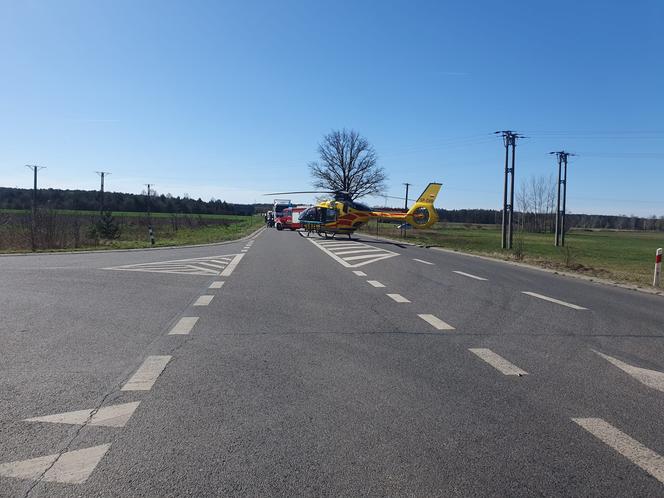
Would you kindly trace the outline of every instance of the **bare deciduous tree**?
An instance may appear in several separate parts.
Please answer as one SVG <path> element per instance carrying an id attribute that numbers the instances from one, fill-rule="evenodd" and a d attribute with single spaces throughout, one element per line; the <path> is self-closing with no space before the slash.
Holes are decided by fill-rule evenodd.
<path id="1" fill-rule="evenodd" d="M 521 214 L 520 226 L 527 231 L 540 232 L 552 231 L 555 218 L 555 203 L 556 199 L 555 182 L 553 176 L 538 176 L 540 177 L 531 176 L 528 181 L 523 181 L 517 194 L 517 207 Z"/>
<path id="2" fill-rule="evenodd" d="M 377 165 L 377 157 L 375 151 L 366 138 L 362 137 L 359 133 L 353 130 L 344 130 L 336 130 L 324 136 L 318 148 L 320 160 L 309 164 L 310 173 L 314 179 L 313 185 L 318 188 L 347 192 L 352 199 L 371 194 L 380 194 L 385 188 L 386 174 L 382 168 Z"/>

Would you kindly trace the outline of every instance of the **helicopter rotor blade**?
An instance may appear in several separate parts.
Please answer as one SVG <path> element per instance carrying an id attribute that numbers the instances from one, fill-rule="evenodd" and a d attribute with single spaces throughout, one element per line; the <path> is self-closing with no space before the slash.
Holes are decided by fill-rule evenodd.
<path id="1" fill-rule="evenodd" d="M 289 192 L 284 192 L 270 193 L 262 194 L 266 196 L 271 195 L 277 195 L 296 194 L 301 194 L 318 193 L 322 193 L 333 194 L 336 192 L 332 191 L 293 191 Z"/>
<path id="2" fill-rule="evenodd" d="M 381 198 L 381 197 L 386 198 L 402 200 L 406 200 L 406 198 L 402 197 L 378 195 L 376 195 L 376 197 Z M 407 199 L 409 201 L 415 202 L 415 199 L 409 199 L 411 198 Z"/>

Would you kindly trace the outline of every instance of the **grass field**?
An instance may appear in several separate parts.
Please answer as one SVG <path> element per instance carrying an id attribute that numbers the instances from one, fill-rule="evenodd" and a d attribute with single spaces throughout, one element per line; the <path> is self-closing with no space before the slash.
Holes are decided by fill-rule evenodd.
<path id="1" fill-rule="evenodd" d="M 145 213 L 127 212 L 113 212 L 115 224 L 120 228 L 118 237 L 108 240 L 99 238 L 90 231 L 99 219 L 99 213 L 88 211 L 50 210 L 38 210 L 34 244 L 37 251 L 143 248 L 151 246 L 148 229 L 149 221 Z M 264 224 L 263 216 L 216 215 L 156 213 L 152 215 L 151 222 L 156 238 L 156 246 L 167 246 L 211 243 L 237 239 L 250 233 Z M 13 210 L 0 210 L 0 252 L 25 252 L 31 250 L 32 245 L 31 216 L 29 211 Z"/>
<path id="2" fill-rule="evenodd" d="M 501 259 L 521 261 L 552 269 L 575 272 L 594 277 L 636 284 L 644 287 L 651 286 L 652 281 L 656 248 L 664 246 L 664 232 L 573 230 L 566 235 L 566 246 L 562 248 L 553 246 L 553 234 L 525 233 L 514 233 L 514 251 L 501 250 L 501 233 L 500 226 L 444 224 L 437 224 L 432 230 L 408 230 L 407 239 L 412 242 L 494 257 Z M 380 224 L 379 233 L 386 236 L 399 236 L 399 231 L 389 224 Z M 368 227 L 370 233 L 375 233 L 375 224 Z"/>

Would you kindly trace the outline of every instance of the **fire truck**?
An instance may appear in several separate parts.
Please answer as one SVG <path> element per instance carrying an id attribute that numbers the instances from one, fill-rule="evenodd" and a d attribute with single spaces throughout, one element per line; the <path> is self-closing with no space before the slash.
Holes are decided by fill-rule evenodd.
<path id="1" fill-rule="evenodd" d="M 281 216 L 275 217 L 275 226 L 277 230 L 290 229 L 295 230 L 303 227 L 299 220 L 299 215 L 306 209 L 311 206 L 305 205 L 299 205 L 297 206 L 290 206 L 283 209 Z"/>

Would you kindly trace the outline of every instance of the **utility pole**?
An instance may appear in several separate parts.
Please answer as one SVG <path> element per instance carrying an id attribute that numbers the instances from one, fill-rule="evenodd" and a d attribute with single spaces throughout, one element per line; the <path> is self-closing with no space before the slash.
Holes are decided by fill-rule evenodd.
<path id="1" fill-rule="evenodd" d="M 152 225 L 151 220 L 150 206 L 151 186 L 154 186 L 154 184 L 145 184 L 147 187 L 147 208 L 148 226 L 149 234 L 151 245 L 155 246 L 155 239 Z"/>
<path id="2" fill-rule="evenodd" d="M 408 208 L 408 196 L 410 183 L 404 183 L 405 187 L 405 191 L 404 208 L 406 211 Z M 401 229 L 402 233 L 402 235 L 405 239 L 407 236 L 407 231 L 405 227 Z"/>
<path id="3" fill-rule="evenodd" d="M 36 250 L 36 217 L 37 195 L 37 183 L 38 171 L 45 168 L 45 167 L 37 165 L 25 165 L 33 171 L 34 177 L 33 190 L 31 212 L 31 250 L 34 251 Z"/>
<path id="4" fill-rule="evenodd" d="M 564 246 L 565 242 L 565 224 L 566 202 L 567 178 L 568 157 L 577 155 L 565 151 L 549 152 L 557 156 L 558 164 L 557 204 L 556 210 L 555 229 L 555 235 L 554 246 Z M 561 207 L 561 198 L 562 200 L 562 210 Z M 561 195 L 561 189 L 562 191 L 562 198 Z"/>
<path id="5" fill-rule="evenodd" d="M 501 237 L 501 247 L 504 249 L 511 249 L 513 240 L 513 224 L 514 218 L 513 214 L 514 204 L 515 163 L 516 143 L 518 138 L 526 138 L 511 130 L 502 130 L 494 133 L 502 136 L 505 149 L 505 155 L 503 209 Z M 510 165 L 510 146 L 511 148 L 511 168 Z"/>
<path id="6" fill-rule="evenodd" d="M 97 171 L 96 173 L 101 176 L 100 197 L 100 217 L 103 216 L 104 206 L 104 181 L 105 175 L 109 175 L 112 173 L 101 171 Z"/>

